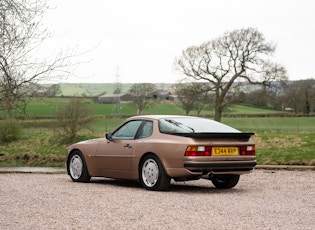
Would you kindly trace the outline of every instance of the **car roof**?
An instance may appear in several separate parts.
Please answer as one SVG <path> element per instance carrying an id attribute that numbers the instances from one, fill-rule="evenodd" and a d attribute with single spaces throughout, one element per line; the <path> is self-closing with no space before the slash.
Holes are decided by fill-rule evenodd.
<path id="1" fill-rule="evenodd" d="M 128 118 L 128 120 L 141 119 L 148 119 L 157 120 L 165 118 L 182 118 L 186 117 L 191 118 L 195 118 L 193 117 L 195 116 L 191 116 L 177 115 L 140 115 L 136 116 L 133 116 Z M 198 118 L 198 117 L 194 117 L 196 118 Z"/>
<path id="2" fill-rule="evenodd" d="M 221 131 L 228 132 L 240 132 L 240 131 L 230 126 L 224 124 L 220 122 L 214 121 L 214 120 L 202 117 L 193 116 L 185 115 L 140 115 L 138 116 L 134 116 L 130 117 L 125 121 L 140 120 L 155 120 L 166 119 L 183 120 L 180 118 L 188 118 L 187 122 L 188 122 L 195 119 L 200 121 L 202 120 L 206 120 L 208 126 L 210 123 L 213 130 L 211 132 L 223 132 Z M 198 132 L 209 132 L 211 131 L 205 131 L 204 128 L 200 128 L 200 125 L 198 129 L 199 130 L 204 130 Z"/>

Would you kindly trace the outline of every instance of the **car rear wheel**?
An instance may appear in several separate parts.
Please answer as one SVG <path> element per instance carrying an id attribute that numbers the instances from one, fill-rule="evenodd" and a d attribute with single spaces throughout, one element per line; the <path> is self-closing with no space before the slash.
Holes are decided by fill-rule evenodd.
<path id="1" fill-rule="evenodd" d="M 144 188 L 148 190 L 166 190 L 169 188 L 170 182 L 170 177 L 166 174 L 162 164 L 158 158 L 156 156 L 152 155 L 147 155 L 142 161 L 140 166 L 140 170 L 139 174 L 140 180 Z"/>
<path id="2" fill-rule="evenodd" d="M 239 181 L 240 175 L 216 175 L 211 178 L 212 182 L 216 188 L 221 189 L 228 189 L 233 187 L 237 185 L 238 181 Z"/>
<path id="3" fill-rule="evenodd" d="M 76 182 L 89 182 L 91 178 L 88 172 L 84 158 L 81 152 L 80 151 L 76 151 L 71 154 L 71 155 L 68 162 L 68 173 L 73 181 Z"/>

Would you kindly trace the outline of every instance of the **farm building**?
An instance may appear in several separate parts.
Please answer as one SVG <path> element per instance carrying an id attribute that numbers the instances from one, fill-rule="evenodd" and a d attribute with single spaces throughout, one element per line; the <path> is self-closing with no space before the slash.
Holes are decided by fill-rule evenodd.
<path id="1" fill-rule="evenodd" d="M 98 102 L 104 104 L 115 104 L 117 103 L 131 101 L 132 99 L 132 95 L 130 94 L 105 94 L 98 97 Z M 149 97 L 149 98 L 157 100 L 169 100 L 176 101 L 177 99 L 177 95 L 172 95 L 169 91 L 163 90 L 156 90 L 158 91 L 154 91 Z"/>
<path id="2" fill-rule="evenodd" d="M 126 101 L 131 101 L 131 97 L 132 98 L 130 94 L 113 94 L 109 95 L 105 94 L 98 97 L 98 102 L 104 104 L 114 104 Z"/>
<path id="3" fill-rule="evenodd" d="M 170 91 L 166 90 L 156 90 L 158 91 L 154 91 L 152 94 L 152 98 L 154 99 L 165 100 L 175 100 L 177 99 L 176 95 L 172 95 L 172 93 Z"/>

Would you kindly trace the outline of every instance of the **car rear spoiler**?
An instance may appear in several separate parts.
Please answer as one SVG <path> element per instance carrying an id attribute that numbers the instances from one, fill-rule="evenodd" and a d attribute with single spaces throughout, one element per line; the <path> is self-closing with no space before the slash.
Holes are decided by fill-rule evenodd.
<path id="1" fill-rule="evenodd" d="M 247 139 L 247 140 L 255 134 L 252 132 L 243 132 L 245 133 L 239 132 L 241 133 L 172 133 L 170 134 L 181 136 L 193 138 L 207 138 L 224 139 Z"/>

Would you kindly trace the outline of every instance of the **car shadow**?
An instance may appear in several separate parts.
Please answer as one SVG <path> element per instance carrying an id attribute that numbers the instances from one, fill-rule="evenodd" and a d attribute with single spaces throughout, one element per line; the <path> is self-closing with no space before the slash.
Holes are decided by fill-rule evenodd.
<path id="1" fill-rule="evenodd" d="M 140 182 L 132 180 L 115 179 L 107 178 L 98 178 L 96 179 L 92 178 L 90 182 L 90 183 L 97 184 L 108 185 L 118 187 L 132 188 L 139 189 L 143 189 L 142 184 L 141 186 Z"/>
<path id="2" fill-rule="evenodd" d="M 230 193 L 228 194 L 238 193 L 243 191 L 243 189 L 236 186 L 235 188 L 229 189 L 218 189 L 214 187 L 211 183 L 211 181 L 209 181 L 209 185 L 196 185 L 191 182 L 187 183 L 183 182 L 176 182 L 172 180 L 169 189 L 165 191 L 160 191 L 163 192 L 171 192 L 187 194 L 206 193 L 211 194 Z M 95 184 L 126 188 L 138 190 L 145 190 L 139 181 L 129 180 L 118 179 L 104 178 L 98 178 L 94 179 L 94 178 L 89 182 Z"/>

